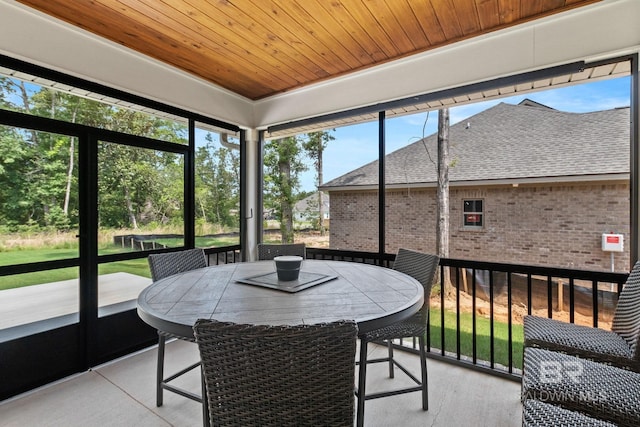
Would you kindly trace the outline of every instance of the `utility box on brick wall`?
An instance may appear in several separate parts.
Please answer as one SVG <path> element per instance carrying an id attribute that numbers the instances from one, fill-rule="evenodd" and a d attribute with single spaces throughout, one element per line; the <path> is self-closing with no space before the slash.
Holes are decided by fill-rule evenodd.
<path id="1" fill-rule="evenodd" d="M 623 245 L 623 241 L 624 239 L 622 234 L 608 234 L 604 233 L 606 234 L 602 234 L 602 250 L 612 252 L 624 252 Z"/>

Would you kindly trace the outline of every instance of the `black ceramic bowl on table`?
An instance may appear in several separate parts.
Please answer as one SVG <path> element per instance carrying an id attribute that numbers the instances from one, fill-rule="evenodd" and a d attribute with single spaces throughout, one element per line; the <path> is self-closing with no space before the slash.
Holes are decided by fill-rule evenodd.
<path id="1" fill-rule="evenodd" d="M 297 280 L 299 276 L 300 269 L 303 259 L 301 256 L 278 256 L 274 258 L 278 280 L 283 281 L 290 281 Z"/>

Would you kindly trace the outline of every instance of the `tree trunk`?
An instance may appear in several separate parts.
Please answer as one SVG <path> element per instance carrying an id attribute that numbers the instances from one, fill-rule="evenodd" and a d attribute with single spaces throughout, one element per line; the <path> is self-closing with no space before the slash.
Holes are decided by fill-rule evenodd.
<path id="1" fill-rule="evenodd" d="M 67 180 L 66 184 L 64 204 L 63 211 L 65 216 L 68 216 L 71 189 L 73 177 L 74 166 L 75 144 L 76 137 L 70 137 L 69 160 L 67 175 Z M 77 109 L 73 111 L 72 119 L 72 123 L 76 122 L 77 113 Z M 52 108 L 53 111 L 53 105 Z"/>
<path id="2" fill-rule="evenodd" d="M 205 224 L 207 223 L 207 219 L 206 210 L 204 205 L 201 201 L 200 204 L 199 202 L 200 206 L 203 223 Z"/>
<path id="3" fill-rule="evenodd" d="M 318 151 L 317 166 L 318 184 L 318 188 L 319 224 L 319 228 L 321 236 L 325 236 L 324 217 L 324 209 L 321 190 L 320 192 L 319 188 L 323 182 L 323 153 L 322 144 L 320 144 Z"/>
<path id="4" fill-rule="evenodd" d="M 439 110 L 438 119 L 438 136 L 437 140 L 438 148 L 438 175 L 437 198 L 437 208 L 436 243 L 438 256 L 446 259 L 449 255 L 449 150 L 449 110 L 447 108 Z M 449 278 L 448 268 L 444 268 L 444 280 L 442 284 L 446 293 L 450 292 L 451 284 Z"/>
<path id="5" fill-rule="evenodd" d="M 17 86 L 20 92 L 20 96 L 26 113 L 31 115 L 29 96 L 24 82 L 20 80 L 20 82 Z M 38 144 L 38 132 L 34 130 L 31 130 L 32 140 L 33 144 Z"/>
<path id="6" fill-rule="evenodd" d="M 279 163 L 279 172 L 282 179 L 282 187 L 285 193 L 281 199 L 281 239 L 282 243 L 293 243 L 294 239 L 293 228 L 293 207 L 291 201 L 291 184 L 290 180 L 291 176 L 291 172 L 290 163 L 284 161 Z"/>
<path id="7" fill-rule="evenodd" d="M 30 103 L 29 98 L 24 82 L 20 81 L 18 87 L 20 91 L 20 96 L 26 113 L 30 114 Z"/>
<path id="8" fill-rule="evenodd" d="M 76 137 L 70 137 L 70 141 L 69 154 L 70 157 L 68 166 L 66 187 L 65 192 L 64 204 L 63 211 L 65 216 L 68 216 L 71 189 L 73 177 L 74 165 L 74 161 L 75 143 Z"/>
<path id="9" fill-rule="evenodd" d="M 135 214 L 133 210 L 133 206 L 132 204 L 128 186 L 125 186 L 124 189 L 126 205 L 130 220 L 130 224 L 132 225 L 133 229 L 138 229 L 137 220 Z"/>

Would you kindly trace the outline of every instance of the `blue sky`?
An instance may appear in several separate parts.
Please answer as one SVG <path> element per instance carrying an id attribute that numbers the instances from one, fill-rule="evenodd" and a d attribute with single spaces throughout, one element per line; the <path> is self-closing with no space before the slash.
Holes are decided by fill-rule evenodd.
<path id="1" fill-rule="evenodd" d="M 450 109 L 450 120 L 452 125 L 501 102 L 516 104 L 527 98 L 561 111 L 574 112 L 589 112 L 629 106 L 630 100 L 630 77 L 619 78 L 572 86 L 461 106 Z M 324 154 L 324 183 L 377 159 L 377 145 L 378 131 L 376 122 L 338 128 L 332 133 L 336 140 L 330 142 Z M 423 125 L 428 113 L 423 113 L 390 119 L 386 123 L 386 152 L 391 152 L 436 132 L 437 128 L 437 111 L 431 111 L 423 134 Z M 312 192 L 315 188 L 315 172 L 311 170 L 301 176 L 303 190 Z"/>

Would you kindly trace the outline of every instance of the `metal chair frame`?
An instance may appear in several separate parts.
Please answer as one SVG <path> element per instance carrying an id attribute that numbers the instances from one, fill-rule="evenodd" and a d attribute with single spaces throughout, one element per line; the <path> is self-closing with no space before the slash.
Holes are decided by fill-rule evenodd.
<path id="1" fill-rule="evenodd" d="M 187 271 L 207 267 L 207 260 L 203 249 L 189 249 L 183 251 L 149 255 L 148 260 L 153 282 L 157 281 L 169 276 Z M 169 391 L 198 402 L 203 403 L 202 396 L 181 388 L 174 386 L 170 382 L 192 370 L 197 368 L 201 365 L 199 361 L 165 378 L 164 373 L 165 348 L 167 339 L 181 339 L 186 341 L 195 342 L 195 338 L 187 338 L 174 335 L 164 331 L 158 330 L 158 350 L 156 384 L 156 406 L 163 406 L 163 390 Z"/>
<path id="2" fill-rule="evenodd" d="M 394 261 L 393 269 L 409 275 L 419 281 L 424 286 L 424 303 L 420 310 L 410 318 L 387 327 L 381 328 L 360 336 L 360 354 L 358 363 L 359 369 L 358 388 L 354 391 L 358 398 L 357 407 L 357 426 L 364 426 L 364 406 L 366 400 L 379 398 L 418 391 L 422 391 L 422 404 L 423 410 L 428 410 L 428 380 L 426 360 L 426 339 L 429 311 L 429 298 L 439 262 L 438 256 L 400 248 Z M 394 367 L 397 367 L 416 383 L 416 386 L 389 391 L 366 394 L 366 372 L 368 364 L 386 362 L 389 366 L 389 377 L 394 379 Z M 417 378 L 393 357 L 393 346 L 392 339 L 417 337 L 419 342 L 421 376 Z M 368 342 L 387 341 L 388 356 L 383 358 L 367 359 Z"/>

